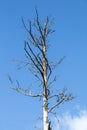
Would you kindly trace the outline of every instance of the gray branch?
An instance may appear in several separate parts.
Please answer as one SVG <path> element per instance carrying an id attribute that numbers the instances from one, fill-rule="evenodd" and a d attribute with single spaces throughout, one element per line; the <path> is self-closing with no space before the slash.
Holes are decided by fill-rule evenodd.
<path id="1" fill-rule="evenodd" d="M 69 93 L 67 94 L 65 93 L 67 89 L 65 87 L 62 91 L 57 94 L 52 95 L 48 97 L 48 101 L 50 99 L 56 98 L 56 103 L 47 111 L 50 112 L 60 105 L 61 104 L 65 102 L 67 102 L 73 99 L 75 97 L 73 95 Z"/>
<path id="2" fill-rule="evenodd" d="M 20 87 L 12 87 L 10 88 L 16 91 L 25 96 L 34 97 L 42 97 L 44 95 L 40 94 L 34 94 L 30 91 L 26 89 L 24 89 Z"/>
<path id="3" fill-rule="evenodd" d="M 72 100 L 74 98 L 71 94 L 69 95 L 68 95 L 62 98 L 57 102 L 56 103 L 56 104 L 51 107 L 48 111 L 49 113 L 61 104 L 68 101 Z M 56 96 L 55 94 L 53 97 Z M 52 98 L 52 97 L 51 96 L 51 98 Z"/>

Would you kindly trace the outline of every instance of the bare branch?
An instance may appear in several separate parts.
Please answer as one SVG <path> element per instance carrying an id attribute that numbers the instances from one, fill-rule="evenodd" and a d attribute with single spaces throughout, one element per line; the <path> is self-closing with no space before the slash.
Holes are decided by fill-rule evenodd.
<path id="1" fill-rule="evenodd" d="M 34 94 L 30 91 L 28 89 L 24 89 L 20 87 L 12 87 L 10 88 L 16 91 L 25 96 L 34 97 L 42 97 L 42 94 Z"/>
<path id="2" fill-rule="evenodd" d="M 27 28 L 23 19 L 22 17 L 22 22 L 25 29 L 29 34 L 31 38 L 33 41 L 30 40 L 32 44 L 37 46 L 40 51 L 42 51 L 41 46 L 40 48 L 39 44 L 35 38 L 35 36 L 33 36 L 32 29 L 32 25 L 30 24 L 32 24 L 30 20 L 29 23 L 29 29 Z"/>
<path id="3" fill-rule="evenodd" d="M 65 94 L 65 93 L 67 89 L 65 88 L 62 90 L 63 91 L 57 94 L 52 95 L 48 97 L 48 100 L 53 98 L 56 97 L 57 99 L 56 103 L 49 109 L 49 113 L 50 112 L 60 105 L 61 104 L 65 102 L 67 102 L 73 99 L 75 97 L 73 95 L 69 93 L 67 94 Z"/>
<path id="4" fill-rule="evenodd" d="M 62 98 L 54 105 L 48 110 L 49 113 L 61 104 L 65 102 L 65 101 L 69 101 L 73 99 L 74 97 L 70 94 Z"/>
<path id="5" fill-rule="evenodd" d="M 29 31 L 25 24 L 23 17 L 22 19 L 22 23 L 26 31 L 29 33 Z"/>
<path id="6" fill-rule="evenodd" d="M 32 62 L 36 68 L 40 73 L 43 78 L 43 74 L 41 70 L 38 65 L 37 65 L 32 57 L 28 51 L 26 47 L 27 43 L 25 41 L 25 44 L 24 49 L 26 53 L 29 57 Z"/>
<path id="7" fill-rule="evenodd" d="M 53 114 L 59 124 L 60 119 L 59 121 L 59 119 L 56 112 L 51 112 L 49 113 Z"/>
<path id="8" fill-rule="evenodd" d="M 49 95 L 48 99 L 51 99 L 55 97 L 59 97 L 59 94 L 55 94 L 50 96 Z"/>
<path id="9" fill-rule="evenodd" d="M 8 78 L 11 83 L 12 85 L 13 83 L 13 81 L 10 75 L 8 75 Z"/>
<path id="10" fill-rule="evenodd" d="M 12 61 L 17 62 L 19 62 L 21 64 L 31 64 L 32 66 L 32 63 L 28 61 L 20 60 L 16 59 L 12 59 Z"/>
<path id="11" fill-rule="evenodd" d="M 30 72 L 42 83 L 43 83 L 42 79 L 39 77 L 37 73 L 39 72 L 36 72 L 32 69 L 34 68 L 29 68 Z"/>
<path id="12" fill-rule="evenodd" d="M 47 79 L 47 83 L 48 82 L 50 77 L 52 73 L 52 69 L 49 63 L 47 57 L 46 59 L 47 65 L 47 69 L 49 72 Z"/>
<path id="13" fill-rule="evenodd" d="M 53 80 L 49 83 L 47 87 L 50 87 L 56 80 L 56 75 Z"/>
<path id="14" fill-rule="evenodd" d="M 67 56 L 63 56 L 54 66 L 53 64 L 53 69 L 54 69 L 60 64 L 61 64 L 66 57 Z"/>
<path id="15" fill-rule="evenodd" d="M 38 64 L 41 68 L 42 69 L 43 69 L 42 65 L 38 58 L 34 52 L 31 48 L 29 44 L 28 43 L 27 41 L 26 43 L 30 51 L 33 55 L 38 63 Z"/>
<path id="16" fill-rule="evenodd" d="M 32 66 L 34 65 L 31 63 L 31 62 L 23 60 L 13 59 L 11 60 L 18 63 L 17 68 L 18 70 L 23 68 L 29 65 Z"/>
<path id="17" fill-rule="evenodd" d="M 10 88 L 16 91 L 25 96 L 36 97 L 43 97 L 43 96 L 42 92 L 41 94 L 33 94 L 29 89 L 25 89 L 21 87 L 20 88 L 20 84 L 18 80 L 16 80 L 17 87 L 13 87 L 13 81 L 11 77 L 11 76 L 8 75 L 9 81 L 11 82 L 12 86 Z"/>
<path id="18" fill-rule="evenodd" d="M 44 38 L 41 26 L 40 25 L 38 13 L 37 8 L 36 11 L 36 20 L 40 34 L 42 38 L 43 40 Z"/>

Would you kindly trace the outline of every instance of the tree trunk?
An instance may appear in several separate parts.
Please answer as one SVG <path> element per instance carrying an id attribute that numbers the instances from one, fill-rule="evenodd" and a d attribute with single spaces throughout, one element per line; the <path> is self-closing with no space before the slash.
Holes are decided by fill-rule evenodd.
<path id="1" fill-rule="evenodd" d="M 44 130 L 48 130 L 48 123 L 49 125 L 48 116 L 48 105 L 47 92 L 47 74 L 46 70 L 47 72 L 46 58 L 46 47 L 44 43 L 43 50 L 43 55 L 44 53 L 43 58 L 43 120 Z"/>
<path id="2" fill-rule="evenodd" d="M 47 106 L 47 102 L 45 97 L 43 97 L 43 123 L 44 129 L 42 130 L 48 130 L 48 125 L 49 127 L 48 123 L 49 125 L 48 116 L 48 111 Z"/>

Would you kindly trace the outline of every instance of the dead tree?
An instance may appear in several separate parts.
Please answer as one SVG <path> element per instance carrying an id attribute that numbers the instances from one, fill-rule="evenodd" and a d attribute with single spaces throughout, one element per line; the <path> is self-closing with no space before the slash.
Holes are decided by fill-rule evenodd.
<path id="1" fill-rule="evenodd" d="M 61 63 L 65 57 L 65 56 L 59 60 L 56 64 L 52 65 L 47 56 L 48 46 L 47 38 L 50 37 L 48 36 L 54 32 L 51 27 L 51 21 L 48 16 L 43 24 L 40 20 L 37 10 L 36 11 L 36 17 L 33 21 L 29 21 L 29 27 L 27 27 L 23 19 L 22 20 L 23 25 L 28 34 L 28 40 L 24 42 L 24 49 L 28 62 L 24 62 L 28 67 L 29 69 L 33 74 L 39 81 L 41 83 L 42 93 L 34 94 L 29 90 L 27 88 L 27 90 L 21 87 L 20 86 L 19 82 L 17 80 L 17 87 L 13 87 L 11 88 L 22 94 L 26 96 L 35 97 L 39 97 L 42 99 L 43 105 L 43 130 L 51 130 L 50 126 L 49 115 L 52 112 L 63 103 L 69 101 L 73 99 L 73 98 L 72 94 L 68 93 L 67 95 L 66 90 L 67 89 L 64 89 L 60 92 L 56 93 L 52 93 L 50 88 L 54 81 L 56 81 L 56 76 L 51 82 L 51 77 L 53 70 L 57 65 L 61 64 Z M 50 102 L 52 99 L 55 100 L 55 103 L 51 105 L 51 102 Z M 13 82 L 9 76 L 9 79 L 13 85 Z"/>

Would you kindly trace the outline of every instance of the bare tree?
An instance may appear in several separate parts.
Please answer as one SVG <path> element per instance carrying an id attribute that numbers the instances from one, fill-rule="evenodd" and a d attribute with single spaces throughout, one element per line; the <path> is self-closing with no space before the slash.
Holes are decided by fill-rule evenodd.
<path id="1" fill-rule="evenodd" d="M 26 89 L 25 89 L 21 87 L 20 86 L 19 82 L 17 80 L 17 84 L 18 86 L 16 88 L 14 87 L 11 88 L 22 94 L 26 96 L 35 97 L 39 97 L 42 99 L 43 105 L 43 130 L 51 130 L 51 123 L 49 118 L 49 114 L 52 112 L 63 103 L 69 101 L 73 99 L 73 97 L 71 93 L 66 94 L 66 88 L 65 88 L 60 92 L 55 93 L 51 92 L 51 85 L 52 85 L 55 80 L 56 82 L 56 76 L 55 76 L 52 81 L 51 78 L 52 80 L 51 76 L 54 68 L 58 65 L 64 60 L 65 56 L 60 59 L 56 64 L 52 64 L 49 60 L 47 56 L 48 46 L 49 45 L 48 42 L 47 37 L 48 39 L 49 35 L 53 33 L 54 31 L 51 27 L 52 21 L 48 18 L 50 17 L 46 17 L 44 24 L 40 21 L 37 10 L 36 11 L 36 17 L 33 21 L 29 21 L 29 27 L 27 27 L 23 19 L 22 20 L 23 25 L 28 34 L 28 40 L 24 42 L 24 49 L 28 62 L 24 61 L 26 62 L 23 61 L 24 64 L 27 65 L 30 71 L 39 81 L 41 85 L 42 93 L 34 94 L 30 90 Z M 51 101 L 52 99 L 56 101 L 55 102 L 54 104 L 52 103 L 51 105 Z M 13 85 L 13 82 L 11 78 L 9 76 L 9 79 Z M 22 64 L 22 61 L 21 62 Z"/>

